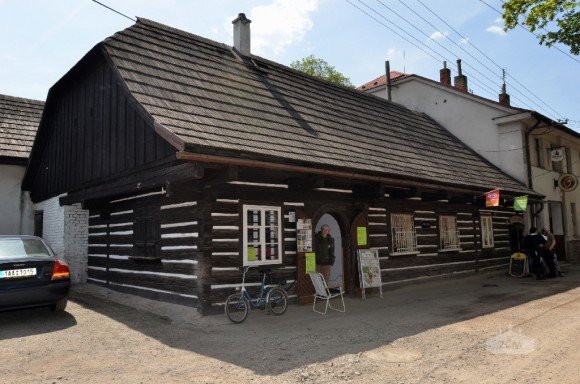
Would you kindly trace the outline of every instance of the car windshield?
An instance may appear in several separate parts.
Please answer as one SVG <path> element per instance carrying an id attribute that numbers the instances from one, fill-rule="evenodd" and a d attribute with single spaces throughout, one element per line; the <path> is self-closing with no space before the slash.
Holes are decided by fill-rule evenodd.
<path id="1" fill-rule="evenodd" d="M 0 261 L 28 257 L 43 257 L 50 256 L 50 253 L 40 240 L 32 239 L 20 239 L 11 238 L 7 239 L 0 239 Z"/>

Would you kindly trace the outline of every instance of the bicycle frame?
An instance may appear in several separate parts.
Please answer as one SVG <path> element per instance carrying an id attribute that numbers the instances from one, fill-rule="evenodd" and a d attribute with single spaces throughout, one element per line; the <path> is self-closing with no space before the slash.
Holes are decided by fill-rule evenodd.
<path id="1" fill-rule="evenodd" d="M 246 266 L 244 268 L 241 288 L 241 292 L 243 296 L 247 299 L 252 309 L 257 309 L 263 307 L 265 304 L 267 289 L 273 286 L 266 285 L 266 279 L 267 273 L 263 273 L 260 288 L 260 292 L 258 296 L 254 298 L 250 295 L 245 286 L 245 282 L 246 274 L 250 267 Z"/>

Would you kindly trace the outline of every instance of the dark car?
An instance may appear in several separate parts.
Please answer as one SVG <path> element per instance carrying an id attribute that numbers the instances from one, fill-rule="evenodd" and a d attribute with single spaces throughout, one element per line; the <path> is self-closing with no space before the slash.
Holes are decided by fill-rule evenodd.
<path id="1" fill-rule="evenodd" d="M 70 273 L 67 263 L 58 259 L 56 255 L 41 238 L 33 236 L 0 236 L 0 311 L 11 309 L 47 306 L 53 311 L 62 311 L 66 308 L 70 284 Z"/>

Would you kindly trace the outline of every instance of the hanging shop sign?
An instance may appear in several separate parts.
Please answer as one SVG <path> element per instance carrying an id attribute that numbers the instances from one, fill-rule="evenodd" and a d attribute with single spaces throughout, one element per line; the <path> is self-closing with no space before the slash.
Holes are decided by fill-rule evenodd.
<path id="1" fill-rule="evenodd" d="M 358 257 L 360 288 L 362 288 L 362 298 L 366 299 L 365 290 L 367 288 L 379 288 L 381 299 L 383 296 L 381 274 L 378 250 L 364 249 L 359 249 L 357 252 Z"/>
<path id="2" fill-rule="evenodd" d="M 516 211 L 523 212 L 527 210 L 528 196 L 527 195 L 523 196 L 515 197 L 514 200 L 513 209 Z"/>
<path id="3" fill-rule="evenodd" d="M 564 150 L 563 148 L 557 148 L 559 149 L 555 149 L 551 150 L 550 155 L 551 153 L 551 161 L 554 162 L 559 162 L 563 160 L 565 155 Z"/>
<path id="4" fill-rule="evenodd" d="M 500 195 L 500 191 L 499 189 L 495 189 L 495 190 L 490 191 L 485 194 L 486 202 L 486 207 L 490 207 L 499 206 Z"/>
<path id="5" fill-rule="evenodd" d="M 558 180 L 558 185 L 560 189 L 564 192 L 568 192 L 572 191 L 576 189 L 578 185 L 578 180 L 576 176 L 571 174 L 562 174 Z"/>
<path id="6" fill-rule="evenodd" d="M 298 219 L 296 228 L 297 230 L 296 234 L 297 244 L 297 252 L 310 252 L 313 250 L 312 243 L 312 223 L 311 219 Z"/>

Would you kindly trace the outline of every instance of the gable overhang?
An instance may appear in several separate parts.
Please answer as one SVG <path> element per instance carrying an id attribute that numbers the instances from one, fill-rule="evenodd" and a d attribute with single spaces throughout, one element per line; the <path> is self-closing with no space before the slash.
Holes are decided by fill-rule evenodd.
<path id="1" fill-rule="evenodd" d="M 475 194 L 485 193 L 491 189 L 488 188 L 463 186 L 444 183 L 438 183 L 433 181 L 398 177 L 374 173 L 374 174 L 367 173 L 346 169 L 334 169 L 318 167 L 304 164 L 295 164 L 261 160 L 223 155 L 206 154 L 190 151 L 181 151 L 177 153 L 177 159 L 197 163 L 207 163 L 278 171 L 283 172 L 333 177 L 361 181 L 377 183 L 395 187 L 424 189 L 429 190 L 436 190 L 440 191 L 443 187 L 446 191 L 454 193 Z M 528 195 L 532 198 L 540 201 L 544 196 L 535 192 Z M 523 191 L 512 191 L 503 189 L 507 194 L 515 196 L 523 194 Z"/>

